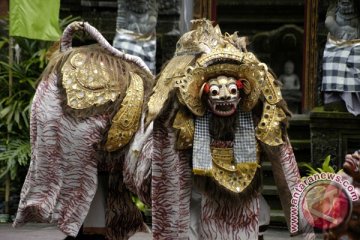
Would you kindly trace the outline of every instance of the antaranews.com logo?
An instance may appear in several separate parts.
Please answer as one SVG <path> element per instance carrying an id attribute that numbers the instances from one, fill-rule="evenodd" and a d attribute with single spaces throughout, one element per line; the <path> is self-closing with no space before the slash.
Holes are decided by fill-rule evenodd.
<path id="1" fill-rule="evenodd" d="M 331 229 L 339 225 L 349 217 L 352 209 L 352 202 L 358 200 L 359 198 L 355 191 L 355 187 L 347 180 L 340 175 L 333 173 L 329 173 L 323 172 L 307 177 L 298 184 L 293 190 L 291 205 L 291 224 L 290 229 L 291 233 L 296 233 L 299 229 L 299 216 L 304 217 L 309 224 L 316 228 L 324 230 Z"/>

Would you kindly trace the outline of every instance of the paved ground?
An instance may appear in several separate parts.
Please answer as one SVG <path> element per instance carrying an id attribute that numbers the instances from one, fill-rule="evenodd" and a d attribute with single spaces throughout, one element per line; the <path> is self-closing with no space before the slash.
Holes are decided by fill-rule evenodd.
<path id="1" fill-rule="evenodd" d="M 18 228 L 14 228 L 9 224 L 0 223 L 0 240 L 63 240 L 66 236 L 58 230 L 55 226 L 47 224 L 40 224 L 30 223 Z M 299 240 L 304 239 L 301 236 L 290 238 L 288 232 L 282 229 L 269 229 L 264 236 L 264 240 L 282 240 L 286 239 Z M 151 235 L 144 233 L 138 233 L 133 236 L 130 240 L 151 240 Z M 323 239 L 319 235 L 317 239 Z"/>

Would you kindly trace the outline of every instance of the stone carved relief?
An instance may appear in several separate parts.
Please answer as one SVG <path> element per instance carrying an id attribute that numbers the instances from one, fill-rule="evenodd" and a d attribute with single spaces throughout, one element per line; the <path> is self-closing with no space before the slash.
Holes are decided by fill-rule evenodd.
<path id="1" fill-rule="evenodd" d="M 337 167 L 337 168 L 341 168 L 340 167 L 339 145 L 339 139 L 338 132 L 336 131 L 329 132 L 328 129 L 312 129 L 311 132 L 311 140 L 312 160 L 316 163 L 321 163 L 326 156 L 330 155 L 334 156 L 335 161 L 334 159 L 333 165 Z"/>
<path id="2" fill-rule="evenodd" d="M 130 1 L 124 0 L 118 0 L 118 10 L 117 25 L 117 29 L 125 29 L 141 34 L 149 34 L 154 32 L 157 22 L 157 5 L 156 0 L 134 0 Z"/>
<path id="3" fill-rule="evenodd" d="M 159 0 L 158 3 L 159 13 L 162 14 L 167 15 L 180 14 L 180 4 L 179 0 Z"/>

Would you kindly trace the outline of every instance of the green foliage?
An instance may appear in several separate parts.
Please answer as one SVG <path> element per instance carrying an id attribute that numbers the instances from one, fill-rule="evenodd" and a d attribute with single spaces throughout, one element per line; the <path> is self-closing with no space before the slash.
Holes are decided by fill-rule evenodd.
<path id="1" fill-rule="evenodd" d="M 21 58 L 19 62 L 15 62 L 10 66 L 8 58 L 2 57 L 0 61 L 0 83 L 3 89 L 0 94 L 0 149 L 0 178 L 10 173 L 11 179 L 15 178 L 19 166 L 26 166 L 30 158 L 29 129 L 29 118 L 31 102 L 35 91 L 36 82 L 47 63 L 45 56 L 46 50 L 51 46 L 51 42 L 38 41 L 22 38 L 14 38 L 14 45 L 18 44 L 21 50 Z M 2 55 L 8 53 L 9 39 L 3 38 L 3 49 L 0 49 Z M 9 74 L 12 73 L 12 85 L 9 84 Z"/>
<path id="2" fill-rule="evenodd" d="M 28 164 L 28 160 L 30 157 L 30 144 L 28 140 L 18 139 L 13 139 L 6 145 L 6 151 L 1 152 L 0 155 L 0 163 L 3 167 L 4 166 L 1 174 L 0 175 L 0 179 L 8 173 L 10 173 L 10 175 L 11 179 L 15 179 L 17 175 L 18 166 L 25 166 Z"/>
<path id="3" fill-rule="evenodd" d="M 23 39 L 18 43 L 24 53 L 22 56 L 22 60 L 10 66 L 8 62 L 0 61 L 0 84 L 4 87 L 0 98 L 0 128 L 2 133 L 7 135 L 20 134 L 22 136 L 27 135 L 29 124 L 29 111 L 32 97 L 35 91 L 35 87 L 37 79 L 39 76 L 45 65 L 44 60 L 38 54 L 39 51 L 34 53 L 26 52 L 26 48 L 24 48 L 19 43 L 29 44 L 29 39 Z M 13 80 L 11 91 L 11 96 L 9 93 L 9 73 L 12 72 Z M 36 49 L 41 46 L 32 46 Z"/>
<path id="4" fill-rule="evenodd" d="M 331 159 L 331 155 L 328 155 L 324 160 L 321 167 L 319 167 L 315 168 L 308 163 L 302 162 L 298 163 L 298 165 L 300 168 L 304 168 L 307 170 L 307 174 L 308 176 L 319 173 L 326 172 L 332 173 L 336 173 L 334 169 L 330 164 Z"/>
<path id="5" fill-rule="evenodd" d="M 36 87 L 37 82 L 47 63 L 47 52 L 54 42 L 43 41 L 17 37 L 13 37 L 13 47 L 17 46 L 21 49 L 19 61 L 14 60 L 12 65 L 9 64 L 9 51 L 10 37 L 2 37 L 0 40 L 0 104 L 0 179 L 8 173 L 10 173 L 11 179 L 15 178 L 19 166 L 26 166 L 30 158 L 29 127 L 29 119 L 31 103 Z M 71 22 L 80 19 L 70 16 L 60 21 L 61 30 L 63 29 Z M 7 19 L 0 21 L 5 27 L 1 26 L 3 31 L 8 29 Z M 12 86 L 10 84 L 9 75 L 12 75 Z"/>

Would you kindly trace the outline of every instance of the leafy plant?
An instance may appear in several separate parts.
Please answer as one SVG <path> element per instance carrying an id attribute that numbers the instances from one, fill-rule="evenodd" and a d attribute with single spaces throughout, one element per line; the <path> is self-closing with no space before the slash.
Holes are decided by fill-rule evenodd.
<path id="1" fill-rule="evenodd" d="M 310 175 L 311 175 L 324 172 L 335 173 L 336 173 L 334 169 L 330 164 L 331 159 L 331 155 L 328 155 L 324 160 L 321 166 L 321 167 L 314 168 L 311 164 L 303 162 L 298 163 L 298 165 L 300 168 L 304 168 L 307 170 L 307 174 Z"/>
<path id="2" fill-rule="evenodd" d="M 26 166 L 30 157 L 29 134 L 29 116 L 31 103 L 35 90 L 36 82 L 42 71 L 46 65 L 46 61 L 43 57 L 42 53 L 52 44 L 48 43 L 21 38 L 14 38 L 15 42 L 21 50 L 21 61 L 9 64 L 8 60 L 0 60 L 0 83 L 5 91 L 2 91 L 0 97 L 0 144 L 2 151 L 0 151 L 0 178 L 6 175 L 6 173 L 10 173 L 11 179 L 15 179 L 18 166 Z M 3 38 L 3 42 L 8 44 L 3 44 L 3 48 L 8 47 L 9 38 Z M 12 84 L 9 83 L 9 74 L 12 73 Z M 8 49 L 2 52 L 8 52 Z"/>
<path id="3" fill-rule="evenodd" d="M 53 45 L 53 42 L 43 41 L 17 37 L 13 37 L 13 44 L 10 44 L 10 37 L 2 37 L 0 40 L 0 83 L 1 87 L 0 96 L 0 179 L 10 173 L 12 181 L 17 175 L 17 171 L 20 166 L 26 166 L 30 158 L 29 127 L 29 119 L 31 103 L 35 90 L 37 82 L 48 61 L 47 56 L 48 49 Z M 9 63 L 9 47 L 12 46 L 22 50 L 12 64 Z M 64 29 L 70 22 L 79 20 L 79 17 L 74 17 L 70 16 L 60 21 L 60 28 Z M 7 18 L 0 21 L 4 25 L 3 30 L 8 30 Z M 12 76 L 12 82 L 9 81 L 10 75 Z"/>
<path id="4" fill-rule="evenodd" d="M 29 163 L 31 151 L 29 133 L 29 119 L 31 102 L 33 97 L 38 79 L 46 66 L 48 59 L 48 50 L 55 44 L 52 42 L 35 40 L 18 37 L 9 38 L 7 35 L 8 31 L 8 20 L 0 18 L 0 53 L 0 101 L 0 181 L 4 180 L 5 186 L 5 200 L 3 205 L 5 210 L 0 209 L 1 212 L 10 213 L 9 205 L 11 182 L 15 180 L 21 184 L 22 180 L 19 175 L 23 176 L 26 170 L 25 166 Z M 60 21 L 60 28 L 63 29 L 70 23 L 80 18 L 70 16 Z M 13 52 L 13 48 L 17 50 L 14 58 L 10 56 Z"/>
<path id="5" fill-rule="evenodd" d="M 10 173 L 10 175 L 11 179 L 15 179 L 17 175 L 18 167 L 21 166 L 26 166 L 28 162 L 28 160 L 30 156 L 30 144 L 28 140 L 22 139 L 14 139 L 6 145 L 7 147 L 6 151 L 3 151 L 0 155 L 0 162 L 4 163 L 5 168 L 0 175 L 0 179 L 1 178 L 6 175 L 4 174 Z"/>

